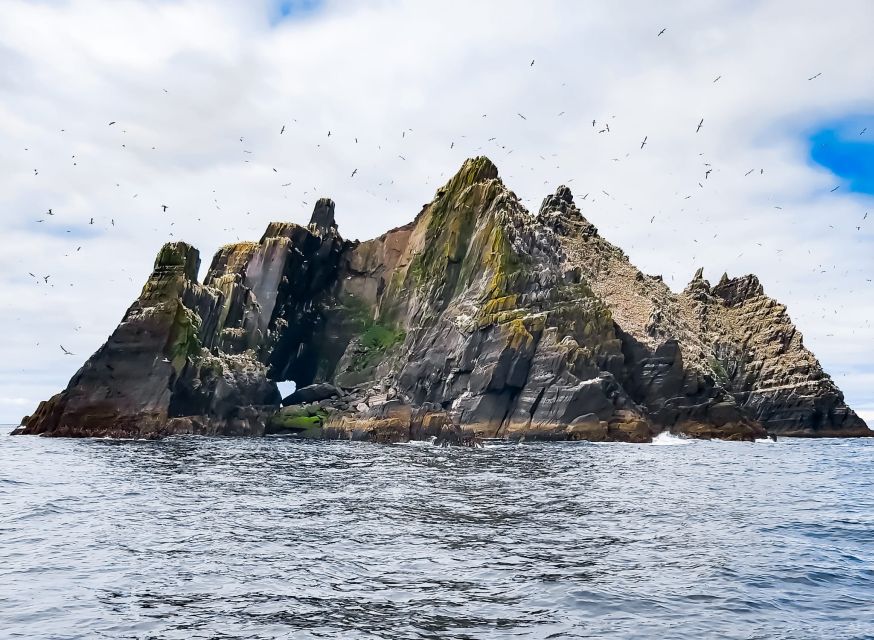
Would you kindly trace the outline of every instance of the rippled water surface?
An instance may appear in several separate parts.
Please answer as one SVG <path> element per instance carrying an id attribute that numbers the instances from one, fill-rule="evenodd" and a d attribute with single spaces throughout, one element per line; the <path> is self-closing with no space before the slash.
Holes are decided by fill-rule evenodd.
<path id="1" fill-rule="evenodd" d="M 659 445 L 536 444 L 478 449 L 239 439 L 182 438 L 151 442 L 0 437 L 0 637 L 38 638 L 874 638 L 874 441 L 796 440 L 756 444 L 672 441 Z"/>

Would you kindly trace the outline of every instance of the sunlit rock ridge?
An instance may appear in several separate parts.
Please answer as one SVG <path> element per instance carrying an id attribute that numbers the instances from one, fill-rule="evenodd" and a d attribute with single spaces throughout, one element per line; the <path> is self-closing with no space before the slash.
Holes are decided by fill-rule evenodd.
<path id="1" fill-rule="evenodd" d="M 751 440 L 772 435 L 815 437 L 871 436 L 866 424 L 844 403 L 843 395 L 807 348 L 783 305 L 768 297 L 754 275 L 708 283 L 700 270 L 681 294 L 673 293 L 658 276 L 644 275 L 581 214 L 568 187 L 561 186 L 533 216 L 502 182 L 492 161 L 482 156 L 468 160 L 412 222 L 366 242 L 344 241 L 336 227 L 333 201 L 320 199 L 308 226 L 271 222 L 260 241 L 229 244 L 216 252 L 203 283 L 198 283 L 199 252 L 184 242 L 168 243 L 158 253 L 153 273 L 113 334 L 73 377 L 66 389 L 40 405 L 15 432 L 25 434 L 154 438 L 175 434 L 234 435 L 294 434 L 300 437 L 345 438 L 384 442 L 426 439 L 469 444 L 488 438 L 648 442 L 662 430 L 695 437 Z M 299 390 L 282 400 L 275 382 L 294 380 Z"/>

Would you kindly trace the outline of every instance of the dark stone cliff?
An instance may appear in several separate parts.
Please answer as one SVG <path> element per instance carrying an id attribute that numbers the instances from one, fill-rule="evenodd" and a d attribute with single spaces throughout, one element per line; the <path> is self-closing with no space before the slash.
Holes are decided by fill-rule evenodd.
<path id="1" fill-rule="evenodd" d="M 803 344 L 784 307 L 766 296 L 756 276 L 722 280 L 712 287 L 699 272 L 682 294 L 675 294 L 659 279 L 642 274 L 582 216 L 566 186 L 545 199 L 536 217 L 528 213 L 487 158 L 470 159 L 411 223 L 364 243 L 344 241 L 337 232 L 332 201 L 319 200 L 309 226 L 272 222 L 259 242 L 230 244 L 216 252 L 203 284 L 197 283 L 199 253 L 183 242 L 164 245 L 141 295 L 106 342 L 78 371 L 65 390 L 40 405 L 14 433 L 66 436 L 159 437 L 172 434 L 249 435 L 283 432 L 309 437 L 350 438 L 387 442 L 433 437 L 452 442 L 473 442 L 482 438 L 519 438 L 647 441 L 663 430 L 695 437 L 751 440 L 771 434 L 799 436 L 874 436 L 843 400 L 843 395 Z M 295 380 L 299 391 L 282 401 L 275 381 Z"/>

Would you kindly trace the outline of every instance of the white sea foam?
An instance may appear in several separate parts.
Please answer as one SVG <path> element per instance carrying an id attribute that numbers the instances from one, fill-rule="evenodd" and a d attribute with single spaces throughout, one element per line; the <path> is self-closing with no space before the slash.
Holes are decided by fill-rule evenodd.
<path id="1" fill-rule="evenodd" d="M 400 446 L 421 447 L 431 447 L 435 445 L 436 440 L 436 436 L 432 436 L 426 440 L 412 440 L 404 442 L 398 442 L 393 444 Z"/>
<path id="2" fill-rule="evenodd" d="M 687 445 L 692 443 L 691 439 L 678 436 L 665 431 L 654 437 L 651 444 L 659 446 L 664 446 Z"/>

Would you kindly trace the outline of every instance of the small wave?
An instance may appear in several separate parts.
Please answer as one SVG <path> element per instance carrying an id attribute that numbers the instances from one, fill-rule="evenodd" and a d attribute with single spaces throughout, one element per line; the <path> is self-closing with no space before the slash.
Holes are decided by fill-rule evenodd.
<path id="1" fill-rule="evenodd" d="M 432 436 L 426 440 L 411 440 L 403 442 L 399 442 L 393 443 L 397 446 L 420 447 L 431 447 L 435 446 L 436 440 L 436 436 Z"/>
<path id="2" fill-rule="evenodd" d="M 660 433 L 653 438 L 651 445 L 660 446 L 668 446 L 687 445 L 693 442 L 691 439 L 675 435 L 666 431 L 661 433 Z"/>

